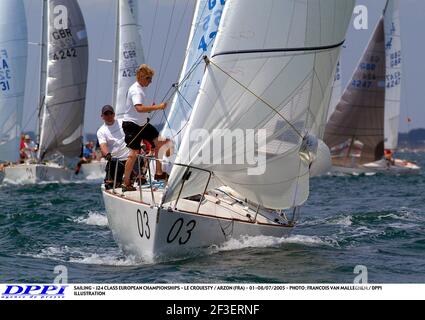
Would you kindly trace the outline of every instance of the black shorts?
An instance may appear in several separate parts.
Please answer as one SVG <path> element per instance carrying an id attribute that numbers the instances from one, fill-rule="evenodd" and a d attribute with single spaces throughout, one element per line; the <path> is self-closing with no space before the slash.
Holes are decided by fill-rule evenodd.
<path id="1" fill-rule="evenodd" d="M 141 144 L 142 140 L 147 140 L 151 144 L 153 148 L 156 147 L 153 140 L 159 136 L 159 133 L 155 127 L 148 123 L 142 126 L 140 126 L 132 122 L 123 122 L 122 127 L 125 134 L 125 140 L 127 147 L 133 150 L 141 150 Z"/>

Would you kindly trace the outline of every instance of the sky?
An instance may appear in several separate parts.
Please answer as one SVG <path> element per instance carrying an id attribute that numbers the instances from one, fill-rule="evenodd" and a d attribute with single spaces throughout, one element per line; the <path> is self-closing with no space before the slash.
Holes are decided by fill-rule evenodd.
<path id="1" fill-rule="evenodd" d="M 146 62 L 156 70 L 155 78 L 147 93 L 149 102 L 160 103 L 170 88 L 177 80 L 183 61 L 193 15 L 195 0 L 133 0 L 138 2 L 138 22 L 142 27 L 141 33 Z M 84 132 L 93 134 L 101 124 L 100 109 L 104 104 L 111 104 L 112 94 L 112 63 L 98 62 L 98 58 L 113 59 L 115 32 L 115 0 L 78 0 L 84 16 L 88 33 L 90 56 Z M 421 27 L 425 14 L 425 0 L 400 0 L 404 82 L 402 88 L 402 98 L 400 124 L 400 131 L 405 132 L 413 128 L 425 127 L 425 105 L 423 97 L 425 78 L 425 63 L 422 58 L 425 51 L 425 41 L 420 41 L 423 32 Z M 357 0 L 357 5 L 365 5 L 368 9 L 368 30 L 356 30 L 352 23 L 349 28 L 341 60 L 344 85 L 349 81 L 384 7 L 386 0 Z M 29 54 L 25 100 L 23 131 L 35 131 L 38 104 L 40 52 L 38 46 L 29 45 Z M 39 42 L 41 30 L 41 0 L 24 0 L 28 22 L 29 42 Z M 412 119 L 411 123 L 406 122 L 408 117 Z"/>

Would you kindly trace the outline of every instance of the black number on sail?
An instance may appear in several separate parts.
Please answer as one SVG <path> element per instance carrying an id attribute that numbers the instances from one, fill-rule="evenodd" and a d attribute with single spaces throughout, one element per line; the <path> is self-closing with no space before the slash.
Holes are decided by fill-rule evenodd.
<path id="1" fill-rule="evenodd" d="M 71 49 L 63 50 L 61 50 L 53 54 L 53 60 L 63 60 L 68 58 L 77 57 L 77 54 L 76 49 L 72 48 Z"/>

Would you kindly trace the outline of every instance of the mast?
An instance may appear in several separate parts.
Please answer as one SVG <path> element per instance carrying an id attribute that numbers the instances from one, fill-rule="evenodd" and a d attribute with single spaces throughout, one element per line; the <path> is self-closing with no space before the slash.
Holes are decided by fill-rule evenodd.
<path id="1" fill-rule="evenodd" d="M 46 90 L 47 68 L 47 52 L 48 48 L 47 43 L 48 14 L 48 9 L 47 0 L 42 0 L 42 28 L 41 32 L 40 55 L 40 87 L 39 98 L 38 117 L 37 140 L 37 144 L 40 144 L 40 139 L 42 130 L 43 120 L 45 113 L 45 102 Z M 37 156 L 37 160 L 41 162 L 41 154 L 40 147 Z"/>
<path id="2" fill-rule="evenodd" d="M 120 44 L 120 25 L 121 21 L 120 12 L 120 1 L 122 0 L 116 0 L 116 19 L 115 40 L 115 55 L 113 63 L 114 63 L 113 72 L 113 80 L 114 78 L 113 87 L 113 93 L 112 100 L 113 106 L 116 112 L 117 100 L 118 79 L 119 77 L 119 66 Z"/>

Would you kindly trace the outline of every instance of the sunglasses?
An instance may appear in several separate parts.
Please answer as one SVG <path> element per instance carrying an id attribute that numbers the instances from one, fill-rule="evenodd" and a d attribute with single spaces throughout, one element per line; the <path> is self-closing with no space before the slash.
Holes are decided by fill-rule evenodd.
<path id="1" fill-rule="evenodd" d="M 114 113 L 110 111 L 108 111 L 102 114 L 105 116 L 109 116 L 114 115 Z"/>
<path id="2" fill-rule="evenodd" d="M 144 77 L 144 79 L 149 80 L 147 81 L 152 81 L 152 77 Z"/>

